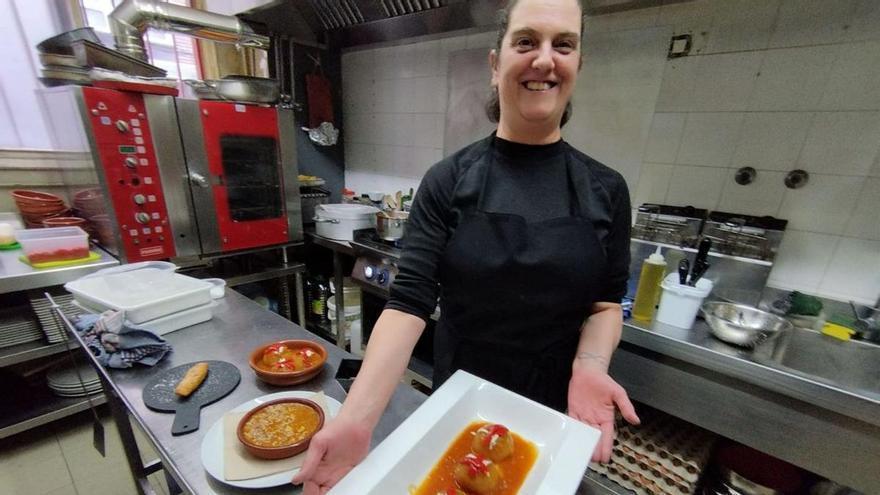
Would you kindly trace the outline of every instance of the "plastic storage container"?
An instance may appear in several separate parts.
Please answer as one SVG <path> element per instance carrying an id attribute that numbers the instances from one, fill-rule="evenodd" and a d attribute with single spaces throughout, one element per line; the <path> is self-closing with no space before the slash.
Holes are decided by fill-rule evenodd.
<path id="1" fill-rule="evenodd" d="M 680 328 L 690 329 L 704 300 L 711 292 L 713 285 L 713 281 L 703 278 L 698 280 L 695 287 L 680 284 L 678 273 L 671 273 L 666 277 L 661 285 L 663 291 L 655 319 L 656 321 Z"/>
<path id="2" fill-rule="evenodd" d="M 125 318 L 136 325 L 194 307 L 206 305 L 212 301 L 211 294 L 212 284 L 208 282 L 158 268 L 143 268 L 129 271 L 112 271 L 102 274 L 93 274 L 65 284 L 65 289 L 72 293 L 77 301 L 85 305 L 102 311 L 109 309 L 125 311 Z"/>
<path id="3" fill-rule="evenodd" d="M 79 227 L 59 227 L 51 228 L 21 230 L 15 231 L 15 238 L 21 245 L 25 255 L 31 263 L 41 263 L 57 261 L 66 261 L 87 258 L 89 254 L 88 234 Z"/>

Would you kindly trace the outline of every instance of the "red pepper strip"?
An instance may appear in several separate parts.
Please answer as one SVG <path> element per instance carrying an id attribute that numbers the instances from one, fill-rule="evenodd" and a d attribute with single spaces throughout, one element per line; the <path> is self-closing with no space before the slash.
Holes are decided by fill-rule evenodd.
<path id="1" fill-rule="evenodd" d="M 484 458 L 477 454 L 467 456 L 462 459 L 461 464 L 462 464 L 468 467 L 470 477 L 475 477 L 479 474 L 488 474 L 488 466 L 484 464 Z"/>
<path id="2" fill-rule="evenodd" d="M 493 424 L 488 428 L 488 432 L 484 440 L 484 444 L 487 448 L 490 446 L 492 437 L 496 435 L 500 437 L 507 434 L 509 430 L 505 426 L 498 424 Z"/>

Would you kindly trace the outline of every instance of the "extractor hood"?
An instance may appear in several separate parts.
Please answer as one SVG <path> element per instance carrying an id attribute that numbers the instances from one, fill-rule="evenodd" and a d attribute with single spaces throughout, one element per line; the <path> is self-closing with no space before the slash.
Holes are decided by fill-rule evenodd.
<path id="1" fill-rule="evenodd" d="M 238 15 L 250 23 L 263 25 L 270 32 L 304 40 L 321 41 L 329 32 L 338 37 L 344 47 L 400 39 L 472 28 L 491 28 L 495 23 L 497 10 L 506 4 L 506 0 L 277 0 Z M 591 16 L 651 7 L 688 0 L 584 0 L 585 14 Z"/>

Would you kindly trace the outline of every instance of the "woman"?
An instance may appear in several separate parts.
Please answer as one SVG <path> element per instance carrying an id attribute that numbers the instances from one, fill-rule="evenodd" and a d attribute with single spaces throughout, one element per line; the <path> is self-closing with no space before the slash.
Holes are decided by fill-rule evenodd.
<path id="1" fill-rule="evenodd" d="M 371 433 L 396 386 L 439 296 L 442 314 L 435 333 L 435 388 L 458 369 L 463 369 L 568 414 L 601 430 L 602 437 L 592 460 L 607 461 L 611 453 L 615 405 L 632 424 L 639 421 L 624 390 L 607 375 L 607 366 L 620 338 L 622 317 L 619 302 L 626 290 L 629 256 L 630 201 L 622 176 L 562 142 L 561 128 L 570 114 L 569 102 L 581 64 L 582 8 L 577 0 L 512 0 L 501 16 L 498 45 L 489 55 L 495 99 L 489 114 L 498 120 L 497 132 L 432 166 L 421 183 L 408 224 L 404 250 L 389 301 L 372 332 L 363 366 L 339 415 L 313 439 L 301 472 L 292 481 L 304 484 L 305 495 L 324 493 L 367 455 Z"/>

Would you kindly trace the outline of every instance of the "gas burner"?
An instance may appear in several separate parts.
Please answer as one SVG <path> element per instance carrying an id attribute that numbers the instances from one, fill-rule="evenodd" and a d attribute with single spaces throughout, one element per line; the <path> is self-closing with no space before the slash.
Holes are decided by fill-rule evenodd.
<path id="1" fill-rule="evenodd" d="M 394 241 L 388 241 L 381 238 L 374 228 L 355 230 L 353 236 L 353 241 L 349 242 L 359 256 L 362 252 L 376 256 L 391 258 L 396 262 L 400 257 L 402 252 L 402 245 L 400 240 Z"/>

